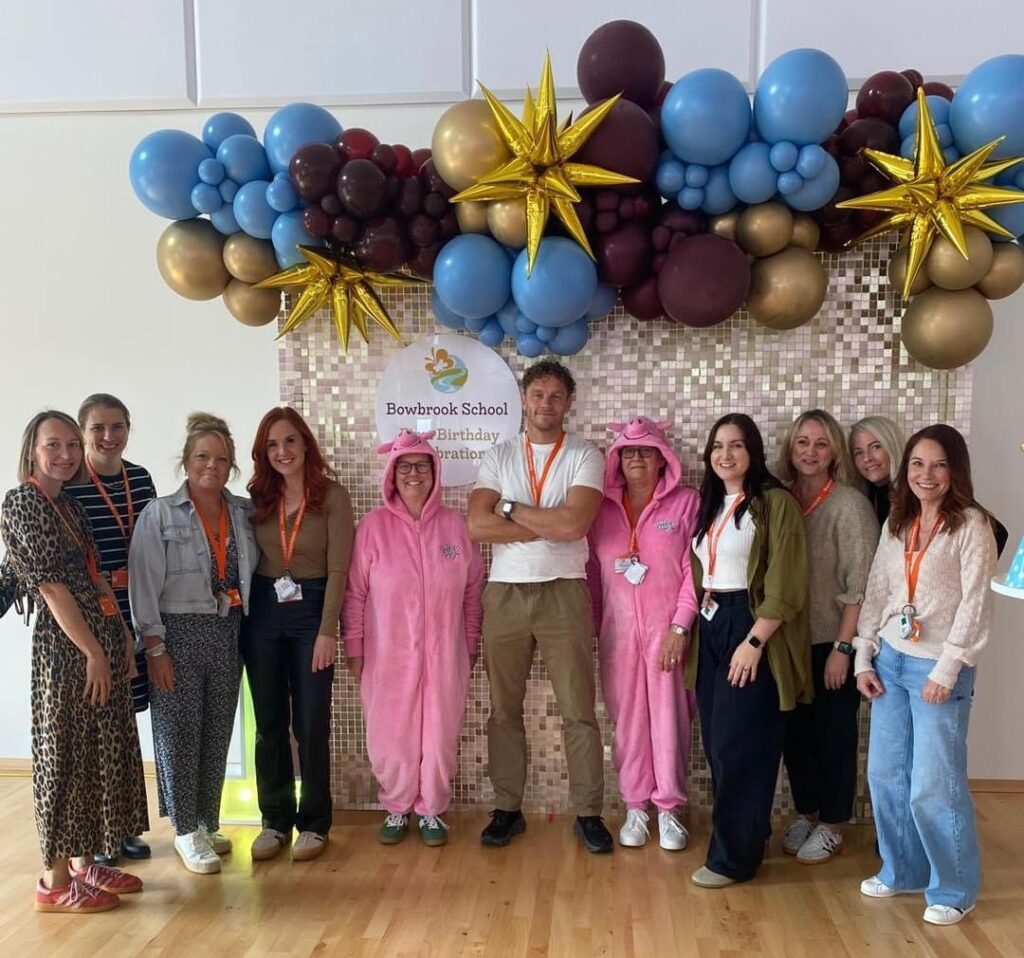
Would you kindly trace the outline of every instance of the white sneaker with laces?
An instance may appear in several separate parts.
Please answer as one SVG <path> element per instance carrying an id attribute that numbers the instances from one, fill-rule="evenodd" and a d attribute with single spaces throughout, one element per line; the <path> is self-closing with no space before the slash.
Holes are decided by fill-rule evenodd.
<path id="1" fill-rule="evenodd" d="M 860 888 L 861 894 L 869 897 L 878 898 L 888 898 L 903 894 L 917 894 L 923 891 L 923 889 L 915 889 L 899 890 L 885 884 L 877 876 L 873 876 L 862 881 Z"/>
<path id="2" fill-rule="evenodd" d="M 301 831 L 292 847 L 292 859 L 296 861 L 306 861 L 311 860 L 319 856 L 325 848 L 327 843 L 327 836 L 310 831 Z"/>
<path id="3" fill-rule="evenodd" d="M 207 839 L 207 842 L 213 851 L 218 855 L 224 855 L 230 853 L 233 847 L 231 839 L 218 831 L 211 832 L 200 826 Z"/>
<path id="4" fill-rule="evenodd" d="M 619 832 L 619 841 L 622 846 L 629 847 L 643 847 L 650 836 L 648 827 L 649 817 L 645 811 L 635 808 L 627 810 L 627 816 Z"/>
<path id="5" fill-rule="evenodd" d="M 688 843 L 688 832 L 672 811 L 659 811 L 658 817 L 659 831 L 659 844 L 662 849 L 673 851 L 677 851 L 685 849 Z"/>
<path id="6" fill-rule="evenodd" d="M 784 853 L 791 855 L 797 855 L 802 845 L 810 836 L 815 826 L 806 816 L 799 815 L 790 824 L 783 835 L 782 844 Z"/>
<path id="7" fill-rule="evenodd" d="M 799 862 L 807 864 L 816 864 L 824 862 L 841 852 L 843 841 L 842 834 L 833 832 L 825 824 L 819 824 L 813 830 L 808 838 L 801 846 L 796 857 Z"/>
<path id="8" fill-rule="evenodd" d="M 254 861 L 267 860 L 276 856 L 288 841 L 288 836 L 284 833 L 271 828 L 263 828 L 251 845 L 251 856 Z"/>
<path id="9" fill-rule="evenodd" d="M 936 925 L 950 925 L 958 923 L 969 913 L 975 909 L 973 904 L 964 909 L 960 909 L 956 907 L 936 904 L 928 906 L 925 910 L 923 917 L 924 921 Z"/>
<path id="10" fill-rule="evenodd" d="M 189 834 L 176 836 L 174 842 L 174 848 L 188 870 L 197 874 L 212 874 L 220 872 L 221 868 L 220 859 L 210 846 L 205 833 L 201 828 Z"/>

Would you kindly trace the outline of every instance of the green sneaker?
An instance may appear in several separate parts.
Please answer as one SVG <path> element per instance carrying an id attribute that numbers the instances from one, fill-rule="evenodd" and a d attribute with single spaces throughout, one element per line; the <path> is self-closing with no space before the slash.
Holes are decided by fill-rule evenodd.
<path id="1" fill-rule="evenodd" d="M 427 846 L 435 847 L 445 845 L 447 841 L 447 834 L 449 827 L 440 816 L 420 816 L 419 825 L 422 839 Z"/>
<path id="2" fill-rule="evenodd" d="M 408 830 L 409 814 L 388 814 L 384 822 L 381 826 L 378 835 L 380 843 L 389 845 L 401 842 Z"/>

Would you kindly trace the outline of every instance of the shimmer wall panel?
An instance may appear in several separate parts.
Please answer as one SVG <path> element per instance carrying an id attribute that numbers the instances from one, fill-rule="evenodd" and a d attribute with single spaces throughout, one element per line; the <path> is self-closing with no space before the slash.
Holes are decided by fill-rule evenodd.
<path id="1" fill-rule="evenodd" d="M 931 371 L 910 360 L 901 348 L 898 312 L 884 271 L 890 247 L 880 241 L 842 257 L 825 257 L 830 276 L 829 296 L 819 315 L 807 326 L 780 334 L 758 327 L 743 313 L 710 330 L 693 330 L 664 321 L 642 322 L 618 310 L 595 327 L 585 351 L 566 360 L 579 383 L 569 427 L 604 448 L 610 438 L 605 425 L 641 413 L 677 424 L 671 432 L 689 484 L 699 484 L 700 457 L 710 424 L 727 411 L 751 413 L 764 433 L 771 463 L 787 426 L 800 411 L 820 406 L 832 412 L 844 426 L 870 413 L 891 416 L 910 432 L 924 424 L 943 420 L 966 432 L 970 417 L 971 371 Z M 328 315 L 320 314 L 283 339 L 280 348 L 281 400 L 296 407 L 308 420 L 351 493 L 357 517 L 380 503 L 381 458 L 375 451 L 374 401 L 377 383 L 397 343 L 377 328 L 368 347 L 354 339 L 350 355 L 343 355 Z M 560 717 L 542 664 L 537 660 L 528 688 L 526 718 L 530 754 L 526 809 L 561 813 L 569 809 Z M 338 808 L 375 808 L 376 788 L 368 765 L 358 691 L 348 672 L 339 668 L 334 688 L 333 793 Z M 486 773 L 487 680 L 479 664 L 471 681 L 460 754 L 461 770 L 453 791 L 456 806 L 490 806 L 491 792 Z M 429 288 L 385 292 L 385 302 L 407 342 L 442 330 L 429 313 Z M 710 780 L 695 722 L 690 801 L 698 808 L 710 806 Z M 599 700 L 606 764 L 606 809 L 620 808 L 611 756 L 613 731 Z M 861 707 L 861 769 L 856 814 L 860 819 L 870 814 L 863 764 L 869 708 Z M 530 363 L 506 344 L 500 351 L 517 374 Z M 792 809 L 785 774 L 781 774 L 776 811 Z M 464 508 L 469 487 L 445 491 L 446 504 Z"/>

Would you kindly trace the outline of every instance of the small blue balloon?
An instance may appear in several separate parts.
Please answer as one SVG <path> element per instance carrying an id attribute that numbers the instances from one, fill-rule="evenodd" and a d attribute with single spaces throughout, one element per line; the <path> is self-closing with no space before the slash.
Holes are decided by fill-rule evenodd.
<path id="1" fill-rule="evenodd" d="M 176 220 L 193 218 L 196 214 L 191 201 L 192 190 L 199 180 L 198 167 L 204 160 L 213 158 L 210 151 L 198 138 L 179 130 L 165 129 L 150 133 L 137 144 L 129 160 L 129 178 L 137 198 L 151 211 L 163 217 Z"/>
<path id="2" fill-rule="evenodd" d="M 768 201 L 776 192 L 777 173 L 771 165 L 769 157 L 770 148 L 766 143 L 754 142 L 744 145 L 729 164 L 729 185 L 737 199 L 748 204 L 757 204 Z"/>
<path id="3" fill-rule="evenodd" d="M 822 173 L 827 163 L 828 154 L 821 145 L 811 144 L 801 147 L 796 165 L 796 171 L 805 179 L 813 179 Z"/>
<path id="4" fill-rule="evenodd" d="M 589 327 L 584 319 L 570 325 L 557 330 L 557 334 L 548 344 L 551 351 L 561 356 L 573 355 L 581 351 L 589 339 Z"/>
<path id="5" fill-rule="evenodd" d="M 1013 185 L 1019 189 L 1024 190 L 1024 166 L 1016 174 L 1013 181 Z"/>
<path id="6" fill-rule="evenodd" d="M 431 298 L 431 309 L 437 322 L 448 328 L 459 330 L 466 328 L 464 318 L 447 307 L 441 299 L 435 289 L 432 293 Z"/>
<path id="7" fill-rule="evenodd" d="M 262 239 L 271 239 L 273 227 L 279 214 L 266 202 L 267 181 L 253 180 L 240 187 L 233 201 L 233 206 L 235 217 L 242 229 L 251 236 Z"/>
<path id="8" fill-rule="evenodd" d="M 224 235 L 231 235 L 241 231 L 241 227 L 238 224 L 231 205 L 225 204 L 215 211 L 210 216 L 210 221 L 217 231 Z"/>
<path id="9" fill-rule="evenodd" d="M 1021 202 L 997 207 L 987 208 L 984 212 L 1015 236 L 1021 236 L 1024 232 L 1024 192 L 1021 192 Z M 1009 241 L 1004 238 L 992 235 L 990 239 Z"/>
<path id="10" fill-rule="evenodd" d="M 508 335 L 515 337 L 517 330 L 517 320 L 522 316 L 513 298 L 510 296 L 504 305 L 499 309 L 495 315 L 497 320 Z"/>
<path id="11" fill-rule="evenodd" d="M 309 143 L 316 142 L 333 144 L 342 131 L 341 125 L 331 113 L 320 106 L 300 102 L 286 105 L 275 112 L 267 123 L 263 140 L 271 170 L 275 173 L 287 171 L 291 158 L 299 148 Z"/>
<path id="12" fill-rule="evenodd" d="M 520 312 L 516 322 L 516 332 L 526 334 L 534 334 L 539 327 Z"/>
<path id="13" fill-rule="evenodd" d="M 559 327 L 576 321 L 587 309 L 597 288 L 597 274 L 595 264 L 574 240 L 560 237 L 544 237 L 540 243 L 532 271 L 528 273 L 528 252 L 524 249 L 518 256 L 512 270 L 512 293 L 520 310 L 532 321 L 541 325 Z"/>
<path id="14" fill-rule="evenodd" d="M 940 147 L 944 148 L 953 145 L 953 136 L 951 128 L 947 123 L 936 124 L 936 134 Z"/>
<path id="15" fill-rule="evenodd" d="M 941 149 L 944 160 L 947 165 L 951 165 L 961 158 L 961 154 L 954 144 Z"/>
<path id="16" fill-rule="evenodd" d="M 767 66 L 758 81 L 755 93 L 753 109 L 755 123 L 760 136 L 770 144 L 788 140 L 798 146 L 820 143 L 834 131 L 846 112 L 849 93 L 848 83 L 840 65 L 828 54 L 816 49 L 802 48 L 783 53 Z"/>
<path id="17" fill-rule="evenodd" d="M 559 330 L 555 327 L 537 326 L 534 333 L 539 340 L 546 344 L 551 342 L 556 336 Z"/>
<path id="18" fill-rule="evenodd" d="M 204 183 L 214 186 L 218 186 L 223 180 L 225 176 L 225 172 L 222 164 L 215 159 L 205 159 L 198 165 L 198 175 L 200 180 Z"/>
<path id="19" fill-rule="evenodd" d="M 479 341 L 490 348 L 495 348 L 501 345 L 505 337 L 505 331 L 496 318 L 491 318 L 483 327 L 478 334 Z"/>
<path id="20" fill-rule="evenodd" d="M 264 148 L 254 137 L 243 134 L 236 134 L 224 140 L 218 149 L 216 158 L 224 167 L 226 176 L 241 184 L 254 180 L 270 181 L 272 177 Z"/>
<path id="21" fill-rule="evenodd" d="M 704 189 L 704 198 L 700 208 L 704 212 L 709 215 L 719 215 L 732 209 L 737 204 L 737 198 L 730 188 L 729 181 L 729 167 L 726 163 L 712 168 L 709 172 L 708 182 Z"/>
<path id="22" fill-rule="evenodd" d="M 916 134 L 912 133 L 903 140 L 900 146 L 900 155 L 907 159 L 913 159 L 915 154 L 916 144 Z"/>
<path id="23" fill-rule="evenodd" d="M 702 188 L 706 186 L 710 176 L 710 172 L 707 166 L 700 164 L 693 163 L 686 166 L 685 181 L 685 185 L 691 187 L 698 188 Z"/>
<path id="24" fill-rule="evenodd" d="M 1024 154 L 1024 54 L 1007 54 L 987 60 L 968 73 L 956 92 L 949 117 L 956 144 L 962 154 L 970 153 L 999 136 L 1007 137 L 994 151 L 990 158 L 1008 158 Z"/>
<path id="25" fill-rule="evenodd" d="M 232 203 L 238 192 L 239 186 L 234 180 L 226 179 L 219 185 L 219 193 L 225 203 Z"/>
<path id="26" fill-rule="evenodd" d="M 600 282 L 583 317 L 589 320 L 599 320 L 605 318 L 613 309 L 617 300 L 618 294 L 615 287 Z"/>
<path id="27" fill-rule="evenodd" d="M 713 166 L 727 162 L 748 139 L 751 121 L 751 110 L 748 96 L 738 78 L 723 70 L 706 67 L 684 75 L 670 89 L 662 105 L 660 117 L 665 140 L 676 156 L 685 162 Z"/>
<path id="28" fill-rule="evenodd" d="M 673 196 L 684 186 L 686 169 L 682 162 L 675 158 L 660 162 L 656 174 L 656 187 L 661 195 L 667 197 Z"/>
<path id="29" fill-rule="evenodd" d="M 799 152 L 798 148 L 794 143 L 787 141 L 781 141 L 770 147 L 769 159 L 772 166 L 778 173 L 785 173 L 794 169 L 798 160 Z"/>
<path id="30" fill-rule="evenodd" d="M 830 155 L 826 153 L 826 163 L 820 175 L 814 178 L 805 179 L 801 188 L 794 193 L 785 197 L 786 203 L 792 208 L 800 211 L 807 212 L 819 209 L 832 199 L 840 185 L 840 172 L 836 160 Z"/>
<path id="31" fill-rule="evenodd" d="M 204 125 L 202 133 L 202 140 L 207 147 L 215 153 L 223 141 L 232 135 L 243 134 L 255 137 L 256 133 L 250 123 L 237 113 L 221 112 L 211 116 Z"/>
<path id="32" fill-rule="evenodd" d="M 926 96 L 930 114 L 935 124 L 948 124 L 951 111 L 951 105 L 949 100 L 936 94 Z M 902 112 L 898 125 L 899 135 L 903 139 L 915 134 L 918 112 L 918 104 L 916 99 Z"/>
<path id="33" fill-rule="evenodd" d="M 516 337 L 517 351 L 522 355 L 529 358 L 535 358 L 541 355 L 545 350 L 545 346 L 535 335 L 529 334 L 521 334 Z"/>
<path id="34" fill-rule="evenodd" d="M 465 319 L 465 328 L 470 331 L 478 334 L 490 320 L 491 321 L 494 317 L 484 316 L 486 317 L 474 317 Z"/>
<path id="35" fill-rule="evenodd" d="M 480 234 L 463 234 L 453 238 L 441 249 L 435 262 L 433 279 L 435 288 L 443 301 L 448 307 L 468 319 L 491 317 L 505 304 L 509 296 L 509 285 L 512 266 L 502 246 L 490 237 Z"/>
<path id="36" fill-rule="evenodd" d="M 804 180 L 799 173 L 792 170 L 787 172 L 779 174 L 777 181 L 777 188 L 779 193 L 787 197 L 796 193 L 804 186 Z"/>
<path id="37" fill-rule="evenodd" d="M 690 187 L 685 187 L 677 196 L 677 201 L 680 207 L 685 210 L 696 210 L 700 208 L 704 200 L 704 190 Z"/>
<path id="38" fill-rule="evenodd" d="M 278 215 L 274 223 L 271 238 L 279 265 L 284 269 L 307 261 L 298 249 L 299 245 L 318 247 L 324 246 L 322 241 L 309 235 L 302 225 L 302 211 L 292 211 Z"/>
<path id="39" fill-rule="evenodd" d="M 191 194 L 192 205 L 199 214 L 209 214 L 221 208 L 224 202 L 217 187 L 201 182 L 194 187 Z"/>
<path id="40" fill-rule="evenodd" d="M 278 173 L 267 188 L 266 199 L 271 208 L 280 213 L 290 212 L 299 206 L 299 197 L 287 174 Z"/>

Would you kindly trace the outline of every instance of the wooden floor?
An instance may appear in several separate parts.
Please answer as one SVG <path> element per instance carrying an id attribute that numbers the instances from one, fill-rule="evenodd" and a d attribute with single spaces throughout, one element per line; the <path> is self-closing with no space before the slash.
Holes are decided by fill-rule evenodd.
<path id="1" fill-rule="evenodd" d="M 384 847 L 376 842 L 377 813 L 342 813 L 326 853 L 314 863 L 292 863 L 288 857 L 254 865 L 247 850 L 256 828 L 225 828 L 237 845 L 220 876 L 194 876 L 184 870 L 170 846 L 172 833 L 163 819 L 150 834 L 156 857 L 134 869 L 147 883 L 143 894 L 126 897 L 120 910 L 92 917 L 37 915 L 30 906 L 39 863 L 28 779 L 0 777 L 0 954 L 9 958 L 37 956 L 306 956 L 676 956 L 877 956 L 1024 956 L 1024 794 L 977 795 L 985 885 L 976 911 L 957 927 L 935 928 L 922 923 L 923 899 L 914 895 L 881 902 L 860 896 L 858 881 L 876 871 L 870 828 L 849 828 L 844 854 L 823 866 L 802 866 L 780 852 L 778 835 L 756 881 L 717 892 L 698 889 L 689 882 L 689 873 L 703 861 L 707 824 L 692 823 L 692 847 L 681 853 L 619 848 L 610 856 L 589 856 L 573 839 L 569 820 L 529 817 L 528 830 L 507 849 L 484 849 L 477 842 L 484 815 L 455 813 L 448 847 L 428 850 L 412 832 L 400 846 Z"/>

